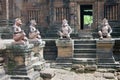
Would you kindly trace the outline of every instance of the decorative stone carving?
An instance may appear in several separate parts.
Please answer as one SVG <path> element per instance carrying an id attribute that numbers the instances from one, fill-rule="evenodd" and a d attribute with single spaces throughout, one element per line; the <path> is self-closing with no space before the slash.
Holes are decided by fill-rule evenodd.
<path id="1" fill-rule="evenodd" d="M 107 19 L 105 18 L 104 18 L 100 26 L 99 25 L 99 29 L 98 33 L 100 37 L 100 39 L 107 38 L 111 38 L 111 35 L 110 35 L 112 32 L 111 26 L 109 24 Z"/>
<path id="2" fill-rule="evenodd" d="M 35 62 L 32 62 L 35 64 L 32 64 L 35 70 L 39 70 L 39 71 L 43 69 L 45 66 L 45 62 L 43 56 L 43 50 L 45 45 L 45 41 L 42 41 L 40 33 L 35 27 L 37 24 L 35 20 L 31 20 L 30 23 L 31 23 L 30 26 L 29 39 L 30 37 L 29 42 L 29 43 L 34 45 L 34 47 L 32 49 L 31 59 Z"/>
<path id="3" fill-rule="evenodd" d="M 60 35 L 60 39 L 61 39 L 65 38 L 70 39 L 70 34 L 72 33 L 72 29 L 71 28 L 68 24 L 68 22 L 65 18 L 62 22 L 62 26 L 59 32 L 57 33 Z"/>
<path id="4" fill-rule="evenodd" d="M 25 44 L 27 42 L 27 38 L 25 33 L 21 28 L 21 26 L 22 22 L 20 18 L 16 18 L 15 21 L 14 27 L 13 25 L 14 31 L 13 38 L 15 42 L 13 43 L 16 44 Z"/>

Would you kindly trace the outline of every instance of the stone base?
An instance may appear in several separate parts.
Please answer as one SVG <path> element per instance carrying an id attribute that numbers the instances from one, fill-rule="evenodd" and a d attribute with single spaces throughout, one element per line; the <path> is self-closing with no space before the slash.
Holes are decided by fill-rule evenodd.
<path id="1" fill-rule="evenodd" d="M 23 65 L 21 66 L 19 66 L 13 69 L 9 70 L 8 69 L 8 74 L 13 75 L 27 75 L 33 72 L 34 72 L 33 66 L 31 65 L 27 66 Z"/>
<path id="2" fill-rule="evenodd" d="M 73 56 L 74 45 L 74 41 L 72 40 L 58 40 L 57 39 L 56 44 L 58 51 L 58 58 L 72 58 Z"/>
<path id="3" fill-rule="evenodd" d="M 0 80 L 10 80 L 10 76 L 6 75 L 4 69 L 4 68 L 1 64 L 0 66 Z"/>
<path id="4" fill-rule="evenodd" d="M 33 72 L 28 75 L 11 75 L 11 79 L 14 80 L 42 80 L 40 77 L 40 76 L 39 72 Z"/>
<path id="5" fill-rule="evenodd" d="M 56 61 L 57 62 L 56 65 L 55 63 L 56 67 L 71 67 L 72 65 L 72 58 L 57 58 Z"/>
<path id="6" fill-rule="evenodd" d="M 98 40 L 97 43 L 97 56 L 96 54 L 97 59 L 97 63 L 99 67 L 103 67 L 102 66 L 106 67 L 110 67 L 111 65 L 111 67 L 115 65 L 117 65 L 115 60 L 113 56 L 113 50 L 112 52 L 114 44 L 114 40 L 110 39 L 105 39 L 103 40 Z"/>

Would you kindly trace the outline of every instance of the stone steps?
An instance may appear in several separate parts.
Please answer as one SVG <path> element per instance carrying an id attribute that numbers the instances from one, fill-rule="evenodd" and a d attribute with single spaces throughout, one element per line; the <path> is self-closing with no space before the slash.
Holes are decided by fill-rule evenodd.
<path id="1" fill-rule="evenodd" d="M 96 49 L 88 48 L 89 49 L 82 48 L 80 49 L 74 49 L 74 53 L 95 53 L 96 51 Z"/>
<path id="2" fill-rule="evenodd" d="M 12 75 L 11 78 L 13 80 L 41 80 L 39 79 L 40 77 L 39 72 L 34 72 L 28 75 L 23 75 L 25 76 L 21 75 Z"/>
<path id="3" fill-rule="evenodd" d="M 74 44 L 78 44 L 81 43 L 79 44 L 84 43 L 89 44 L 90 43 L 91 44 L 97 42 L 93 39 L 75 39 Z"/>
<path id="4" fill-rule="evenodd" d="M 99 67 L 102 68 L 120 68 L 120 63 L 101 63 L 96 65 Z"/>
<path id="5" fill-rule="evenodd" d="M 89 44 L 75 44 L 74 47 L 75 49 L 79 48 L 77 49 L 82 48 L 96 48 L 96 44 L 92 44 L 88 43 Z"/>
<path id="6" fill-rule="evenodd" d="M 91 65 L 96 64 L 96 59 L 94 58 L 73 58 L 73 64 L 80 64 L 87 65 L 87 64 Z"/>
<path id="7" fill-rule="evenodd" d="M 46 42 L 43 53 L 44 53 L 44 59 L 47 60 L 56 60 L 57 54 L 57 48 L 55 42 L 55 40 L 46 40 L 48 39 L 44 40 Z"/>
<path id="8" fill-rule="evenodd" d="M 89 64 L 96 64 L 96 41 L 94 40 L 85 39 L 83 40 L 75 40 L 74 43 L 74 49 L 73 62 L 75 64 L 84 64 L 82 65 Z"/>
<path id="9" fill-rule="evenodd" d="M 80 54 L 79 52 L 78 54 L 74 54 L 74 56 L 72 57 L 79 58 L 92 58 L 90 57 L 96 58 L 96 57 L 95 53 L 82 53 Z"/>

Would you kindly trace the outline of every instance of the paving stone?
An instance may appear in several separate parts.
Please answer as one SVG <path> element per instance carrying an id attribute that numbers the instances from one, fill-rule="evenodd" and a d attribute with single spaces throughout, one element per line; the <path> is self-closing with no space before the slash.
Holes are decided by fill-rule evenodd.
<path id="1" fill-rule="evenodd" d="M 120 75 L 119 76 L 118 74 L 117 79 L 120 80 Z"/>
<path id="2" fill-rule="evenodd" d="M 109 72 L 113 73 L 117 70 L 113 69 L 107 69 L 107 72 Z"/>
<path id="3" fill-rule="evenodd" d="M 120 75 L 120 72 L 117 72 L 117 75 Z"/>
<path id="4" fill-rule="evenodd" d="M 103 73 L 99 72 L 95 72 L 94 75 L 96 78 L 104 76 L 103 75 Z"/>
<path id="5" fill-rule="evenodd" d="M 106 70 L 108 69 L 97 69 L 98 72 L 103 72 L 103 73 L 108 71 Z"/>
<path id="6" fill-rule="evenodd" d="M 96 71 L 97 69 L 97 65 L 86 65 L 85 68 L 86 71 Z"/>
<path id="7" fill-rule="evenodd" d="M 75 64 L 74 66 L 73 64 L 71 70 L 76 72 L 79 73 L 83 73 L 84 71 L 84 66 L 83 65 Z"/>
<path id="8" fill-rule="evenodd" d="M 55 74 L 54 70 L 47 68 L 49 69 L 46 69 L 40 72 L 40 76 L 44 79 L 50 79 L 54 77 L 55 75 Z"/>
<path id="9" fill-rule="evenodd" d="M 113 73 L 104 73 L 103 76 L 104 78 L 109 79 L 115 79 L 115 77 Z"/>
<path id="10" fill-rule="evenodd" d="M 78 73 L 83 73 L 84 72 L 84 68 L 79 68 L 74 71 Z"/>

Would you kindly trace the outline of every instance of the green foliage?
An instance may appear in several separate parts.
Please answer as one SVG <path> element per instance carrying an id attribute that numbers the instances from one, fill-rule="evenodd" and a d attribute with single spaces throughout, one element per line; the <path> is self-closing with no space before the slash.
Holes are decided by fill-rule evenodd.
<path id="1" fill-rule="evenodd" d="M 84 15 L 84 24 L 89 24 L 93 23 L 93 16 L 88 15 Z"/>

